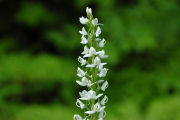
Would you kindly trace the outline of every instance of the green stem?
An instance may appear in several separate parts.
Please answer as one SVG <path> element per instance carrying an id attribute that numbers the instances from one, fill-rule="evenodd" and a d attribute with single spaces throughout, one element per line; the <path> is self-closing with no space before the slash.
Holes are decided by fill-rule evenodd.
<path id="1" fill-rule="evenodd" d="M 91 47 L 95 47 L 94 42 L 95 44 L 95 40 L 94 27 L 91 21 L 92 21 L 93 17 L 92 15 L 90 18 L 90 29 L 89 30 L 92 36 L 89 37 L 91 37 L 89 41 L 90 41 L 89 46 L 89 47 L 93 46 Z M 95 82 L 96 76 L 96 68 L 91 68 L 90 70 L 92 77 L 92 82 Z M 94 55 L 90 58 L 88 58 L 88 63 L 92 62 L 94 60 L 95 56 Z M 96 120 L 96 116 L 97 115 L 93 114 L 90 116 L 91 120 Z M 92 98 L 90 106 L 93 107 L 95 103 L 95 99 L 94 101 Z M 91 88 L 91 90 L 95 91 L 96 88 L 95 83 Z"/>

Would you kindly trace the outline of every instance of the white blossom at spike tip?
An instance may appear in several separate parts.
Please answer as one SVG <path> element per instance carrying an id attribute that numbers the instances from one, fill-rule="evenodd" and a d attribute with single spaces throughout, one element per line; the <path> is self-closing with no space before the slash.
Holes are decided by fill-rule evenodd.
<path id="1" fill-rule="evenodd" d="M 79 20 L 81 24 L 85 24 L 88 23 L 89 19 L 88 21 L 88 18 L 84 18 L 83 15 Z"/>
<path id="2" fill-rule="evenodd" d="M 86 7 L 86 11 L 87 15 L 90 14 L 92 14 L 92 9 L 88 7 Z"/>
<path id="3" fill-rule="evenodd" d="M 101 79 L 101 78 L 106 76 L 108 70 L 105 66 L 108 64 L 102 60 L 105 60 L 103 59 L 108 57 L 109 56 L 105 54 L 105 50 L 102 48 L 106 45 L 106 41 L 105 39 L 101 37 L 102 29 L 101 31 L 100 25 L 104 25 L 100 23 L 99 22 L 98 18 L 93 18 L 92 11 L 92 9 L 87 7 L 86 10 L 87 17 L 80 17 L 79 20 L 82 25 L 84 25 L 81 30 L 79 30 L 80 35 L 81 33 L 81 39 L 80 43 L 85 46 L 81 54 L 78 58 L 78 62 L 80 63 L 81 69 L 79 66 L 77 69 L 77 75 L 79 80 L 76 80 L 76 83 L 85 89 L 78 93 L 80 97 L 77 99 L 76 104 L 77 107 L 83 110 L 83 116 L 81 116 L 77 114 L 74 115 L 73 120 L 102 120 L 105 118 L 106 114 L 105 110 L 107 101 L 108 101 L 108 97 L 103 93 L 108 87 L 109 85 L 107 81 Z"/>

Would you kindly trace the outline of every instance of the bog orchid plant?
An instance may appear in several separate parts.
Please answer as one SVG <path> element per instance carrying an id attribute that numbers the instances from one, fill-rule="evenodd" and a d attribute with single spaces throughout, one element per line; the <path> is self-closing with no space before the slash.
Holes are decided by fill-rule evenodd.
<path id="1" fill-rule="evenodd" d="M 106 90 L 108 86 L 108 82 L 102 79 L 106 76 L 108 69 L 104 67 L 107 63 L 103 62 L 102 63 L 102 59 L 109 57 L 107 56 L 102 48 L 103 48 L 106 42 L 104 38 L 100 39 L 101 30 L 100 26 L 103 24 L 98 23 L 98 19 L 93 17 L 91 8 L 86 8 L 87 17 L 80 17 L 80 23 L 84 25 L 85 26 L 81 28 L 83 29 L 79 31 L 82 36 L 81 38 L 81 42 L 80 43 L 84 45 L 84 51 L 81 53 L 83 57 L 79 56 L 78 60 L 81 65 L 81 69 L 80 67 L 78 67 L 77 72 L 77 76 L 78 76 L 80 80 L 76 80 L 77 84 L 85 88 L 82 92 L 79 92 L 80 97 L 81 98 L 77 99 L 76 106 L 83 110 L 83 115 L 74 114 L 74 120 L 103 120 L 106 114 L 105 109 L 105 105 L 108 101 L 108 97 L 102 93 Z"/>

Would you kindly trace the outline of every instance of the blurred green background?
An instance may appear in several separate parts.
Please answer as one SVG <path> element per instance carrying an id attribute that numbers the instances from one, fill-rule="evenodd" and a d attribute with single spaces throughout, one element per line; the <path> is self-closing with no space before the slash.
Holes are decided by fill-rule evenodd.
<path id="1" fill-rule="evenodd" d="M 72 120 L 73 114 L 80 112 L 75 103 L 78 93 L 82 88 L 75 83 L 76 78 L 76 70 L 79 65 L 77 59 L 84 47 L 80 43 L 80 35 L 78 31 L 82 26 L 79 22 L 79 17 L 86 15 L 85 10 L 86 6 L 92 7 L 94 16 L 98 17 L 100 22 L 104 24 L 102 27 L 103 32 L 102 36 L 106 38 L 107 42 L 105 49 L 110 56 L 107 60 L 109 71 L 107 79 L 110 85 L 106 92 L 109 97 L 109 101 L 107 105 L 107 115 L 106 120 L 180 120 L 180 26 L 180 0 L 30 0 L 0 0 L 0 120 Z"/>

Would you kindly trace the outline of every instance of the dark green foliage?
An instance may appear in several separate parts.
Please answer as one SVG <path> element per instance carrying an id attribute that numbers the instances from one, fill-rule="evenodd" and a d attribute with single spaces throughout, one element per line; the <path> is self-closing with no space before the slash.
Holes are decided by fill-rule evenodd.
<path id="1" fill-rule="evenodd" d="M 80 43 L 80 35 L 78 32 L 81 28 L 78 17 L 85 15 L 85 7 L 88 6 L 92 7 L 94 16 L 98 17 L 100 22 L 104 24 L 102 27 L 103 35 L 107 41 L 105 49 L 110 56 L 107 61 L 109 68 L 108 80 L 111 85 L 107 91 L 110 100 L 107 106 L 107 120 L 180 120 L 180 61 L 180 2 L 177 0 L 87 0 L 60 0 L 42 1 L 38 0 L 29 2 L 24 0 L 19 1 L 11 0 L 2 0 L 0 3 L 0 36 L 0 120 L 70 120 L 77 109 L 74 105 L 79 89 L 75 82 L 76 78 L 76 69 L 79 64 L 77 59 L 83 49 Z"/>

